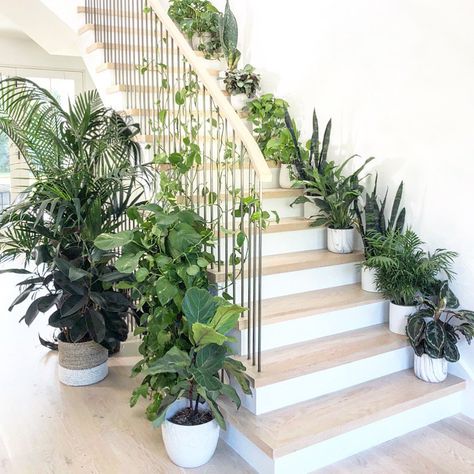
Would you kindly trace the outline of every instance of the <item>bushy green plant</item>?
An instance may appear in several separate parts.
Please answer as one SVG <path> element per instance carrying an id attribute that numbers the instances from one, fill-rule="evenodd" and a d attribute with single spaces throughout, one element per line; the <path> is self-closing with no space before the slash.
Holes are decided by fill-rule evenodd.
<path id="1" fill-rule="evenodd" d="M 0 215 L 0 248 L 2 261 L 23 257 L 35 270 L 14 269 L 10 271 L 30 275 L 20 285 L 21 292 L 9 308 L 33 298 L 23 318 L 29 326 L 38 315 L 57 307 L 49 319 L 49 324 L 60 330 L 60 338 L 67 342 L 94 340 L 113 350 L 127 337 L 126 314 L 131 304 L 124 294 L 113 286 L 125 277 L 117 272 L 111 261 L 111 256 L 95 248 L 92 241 L 101 233 L 114 231 L 126 222 L 126 209 L 143 199 L 144 185 L 140 176 L 146 176 L 145 169 L 140 166 L 140 148 L 132 139 L 140 131 L 137 125 L 130 126 L 114 111 L 103 106 L 96 91 L 81 94 L 68 110 L 64 110 L 53 95 L 28 80 L 17 77 L 0 81 L 0 128 L 19 148 L 35 180 L 34 184 L 25 189 L 21 200 Z"/>
<path id="2" fill-rule="evenodd" d="M 226 73 L 224 81 L 227 92 L 232 95 L 245 94 L 249 99 L 255 97 L 257 92 L 260 88 L 260 75 L 256 74 L 253 66 L 247 64 L 243 69 L 229 70 Z"/>
<path id="3" fill-rule="evenodd" d="M 207 58 L 219 57 L 222 51 L 221 46 L 219 25 L 221 14 L 215 6 L 208 0 L 170 0 L 170 5 L 168 11 L 169 16 L 175 21 L 183 33 L 191 40 L 196 36 L 200 38 L 200 43 L 198 46 L 198 50 L 203 52 Z"/>
<path id="4" fill-rule="evenodd" d="M 402 232 L 404 227 L 406 211 L 403 207 L 400 211 L 400 205 L 403 193 L 403 182 L 400 183 L 395 196 L 390 213 L 390 217 L 388 221 L 385 216 L 385 212 L 387 204 L 388 189 L 383 200 L 379 200 L 377 193 L 377 188 L 378 176 L 377 174 L 375 181 L 374 187 L 372 192 L 365 195 L 365 200 L 363 209 L 356 200 L 356 212 L 357 218 L 356 222 L 358 230 L 362 238 L 364 249 L 366 259 L 376 255 L 376 249 L 372 248 L 369 241 L 368 236 L 377 234 L 383 237 L 389 232 L 395 231 Z"/>
<path id="5" fill-rule="evenodd" d="M 220 40 L 227 63 L 228 70 L 234 71 L 237 67 L 242 53 L 237 49 L 238 39 L 238 23 L 230 7 L 229 1 L 227 0 L 224 15 L 220 17 L 219 27 L 220 35 Z"/>
<path id="6" fill-rule="evenodd" d="M 435 294 L 418 298 L 419 310 L 409 317 L 406 332 L 413 349 L 418 356 L 425 354 L 432 358 L 443 358 L 452 363 L 459 361 L 460 355 L 457 344 L 463 335 L 470 345 L 474 335 L 474 312 L 470 310 L 460 309 L 459 301 L 449 288 L 448 280 L 435 284 Z"/>
<path id="7" fill-rule="evenodd" d="M 415 305 L 419 295 L 430 293 L 440 272 L 445 274 L 449 280 L 453 277 L 452 264 L 457 253 L 442 249 L 438 249 L 431 253 L 425 251 L 421 240 L 413 230 L 409 229 L 404 233 L 390 230 L 384 237 L 379 234 L 368 236 L 369 244 L 374 250 L 376 255 L 367 259 L 367 266 L 377 269 L 376 278 L 377 288 L 383 295 L 387 299 L 398 305 L 410 306 Z"/>

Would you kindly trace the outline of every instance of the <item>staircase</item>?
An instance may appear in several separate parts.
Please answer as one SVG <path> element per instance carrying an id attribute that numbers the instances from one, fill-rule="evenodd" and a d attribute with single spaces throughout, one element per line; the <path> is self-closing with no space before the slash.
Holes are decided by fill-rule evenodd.
<path id="1" fill-rule="evenodd" d="M 215 211 L 219 223 L 234 231 L 247 229 L 250 258 L 241 268 L 226 264 L 218 265 L 209 272 L 211 280 L 235 296 L 237 301 L 248 304 L 249 310 L 234 331 L 236 356 L 247 366 L 253 390 L 252 398 L 242 394 L 243 406 L 238 412 L 231 405 L 222 404 L 229 424 L 223 438 L 260 473 L 310 472 L 396 437 L 460 412 L 464 381 L 451 375 L 444 384 L 427 384 L 416 379 L 412 372 L 412 351 L 404 337 L 391 333 L 386 325 L 388 306 L 378 295 L 364 292 L 360 289 L 358 264 L 364 256 L 360 251 L 345 256 L 327 252 L 325 229 L 310 227 L 300 205 L 289 207 L 302 190 L 277 188 L 279 167 L 265 162 L 243 119 L 238 117 L 217 85 L 215 71 L 207 70 L 203 58 L 194 53 L 169 18 L 158 0 L 145 2 L 155 12 L 144 16 L 142 1 L 133 2 L 96 0 L 88 2 L 77 10 L 84 23 L 79 32 L 83 57 L 106 103 L 131 116 L 142 125 L 142 135 L 138 137 L 150 158 L 158 146 L 168 153 L 176 148 L 176 134 L 158 134 L 152 122 L 160 119 L 160 110 L 185 121 L 198 114 L 205 119 L 195 138 L 205 155 L 216 155 L 193 171 L 197 181 L 208 184 L 220 176 L 227 186 L 213 187 L 223 211 L 214 210 L 214 204 L 201 197 L 208 217 Z M 244 220 L 233 219 L 228 211 L 240 203 L 228 190 L 231 186 L 241 188 L 261 199 L 265 209 L 277 210 L 282 220 L 264 229 Z M 180 111 L 168 98 L 191 83 L 182 80 L 186 71 L 194 75 L 202 90 L 190 106 Z M 221 162 L 220 147 L 228 142 L 242 153 L 230 164 Z M 226 257 L 236 238 L 218 234 L 220 252 Z M 205 128 L 207 119 L 222 121 L 224 127 L 214 135 Z M 162 85 L 162 63 L 166 64 L 171 93 L 165 96 Z M 137 70 L 146 58 L 155 58 L 144 74 Z M 198 192 L 190 201 L 200 200 Z"/>

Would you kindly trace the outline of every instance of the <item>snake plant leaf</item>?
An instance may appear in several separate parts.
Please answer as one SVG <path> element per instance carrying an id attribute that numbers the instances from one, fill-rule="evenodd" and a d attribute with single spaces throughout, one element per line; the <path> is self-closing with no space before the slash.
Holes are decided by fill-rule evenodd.
<path id="1" fill-rule="evenodd" d="M 403 230 L 403 225 L 401 229 L 396 224 L 403 192 L 404 185 L 403 181 L 402 181 L 399 186 L 396 193 L 392 207 L 391 215 L 390 218 L 388 226 L 389 229 L 394 229 L 394 225 L 395 226 L 397 230 Z M 401 212 L 402 212 L 406 211 L 403 208 Z"/>
<path id="2" fill-rule="evenodd" d="M 385 213 L 385 209 L 387 201 L 388 192 L 388 188 L 387 190 L 379 210 L 379 214 L 378 231 L 383 234 L 385 234 L 387 230 L 386 226 Z"/>
<path id="3" fill-rule="evenodd" d="M 238 38 L 238 23 L 235 16 L 232 11 L 230 7 L 229 1 L 227 0 L 225 8 L 224 15 L 220 19 L 219 23 L 220 27 L 220 37 L 221 43 L 227 55 L 233 51 L 237 48 Z"/>
<path id="4" fill-rule="evenodd" d="M 327 124 L 326 127 L 323 139 L 322 147 L 318 162 L 318 170 L 321 174 L 323 170 L 323 169 L 327 163 L 327 159 L 330 140 L 332 125 L 332 119 L 330 119 Z"/>
<path id="5" fill-rule="evenodd" d="M 405 224 L 406 213 L 406 209 L 404 208 L 403 208 L 399 215 L 394 228 L 393 230 L 397 231 L 398 232 L 402 232 Z"/>
<path id="6" fill-rule="evenodd" d="M 189 323 L 192 325 L 196 323 L 207 323 L 215 315 L 217 304 L 215 300 L 207 290 L 198 288 L 190 288 L 186 293 L 183 301 L 182 308 L 185 316 Z"/>
<path id="7" fill-rule="evenodd" d="M 312 168 L 316 168 L 316 166 L 319 162 L 319 128 L 316 110 L 313 110 L 313 131 L 311 139 L 310 150 L 310 164 Z"/>
<path id="8" fill-rule="evenodd" d="M 426 335 L 425 339 L 427 347 L 429 347 L 438 353 L 441 353 L 446 340 L 445 330 L 444 329 L 441 322 L 432 320 L 426 324 Z"/>

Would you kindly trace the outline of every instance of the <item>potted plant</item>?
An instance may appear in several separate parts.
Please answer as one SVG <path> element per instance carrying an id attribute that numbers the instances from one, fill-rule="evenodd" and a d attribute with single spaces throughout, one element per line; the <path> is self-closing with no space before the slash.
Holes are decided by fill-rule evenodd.
<path id="1" fill-rule="evenodd" d="M 244 308 L 229 303 L 222 298 L 212 296 L 207 276 L 207 267 L 214 262 L 214 256 L 205 249 L 212 248 L 213 233 L 198 214 L 190 210 L 182 210 L 175 206 L 165 208 L 155 204 L 147 204 L 131 211 L 136 223 L 134 230 L 103 234 L 96 239 L 96 245 L 105 250 L 120 248 L 122 256 L 116 261 L 118 269 L 133 276 L 124 286 L 128 288 L 136 301 L 139 319 L 136 331 L 143 339 L 139 349 L 142 358 L 132 370 L 133 375 L 143 377 L 141 384 L 134 391 L 130 401 L 133 407 L 141 397 L 151 400 L 145 412 L 155 426 L 162 426 L 163 438 L 168 453 L 173 462 L 183 467 L 196 467 L 207 462 L 213 455 L 219 435 L 219 427 L 226 427 L 217 403 L 217 396 L 228 396 L 239 405 L 240 399 L 232 386 L 221 381 L 219 373 L 223 371 L 234 378 L 246 394 L 250 392 L 244 366 L 230 357 L 227 334 L 235 325 Z"/>
<path id="2" fill-rule="evenodd" d="M 8 208 L 0 215 L 0 260 L 7 261 L 21 258 L 33 269 L 17 268 L 2 271 L 28 275 L 19 285 L 21 291 L 9 309 L 32 298 L 22 319 L 29 326 L 41 312 L 49 315 L 49 325 L 58 331 L 57 343 L 40 339 L 42 344 L 51 348 L 59 348 L 59 379 L 67 385 L 84 385 L 97 382 L 106 376 L 108 353 L 117 351 L 128 335 L 127 317 L 132 305 L 126 294 L 114 286 L 126 276 L 117 272 L 110 255 L 94 247 L 93 240 L 102 232 L 115 230 L 126 222 L 126 209 L 140 199 L 144 191 L 139 175 L 140 148 L 132 139 L 139 131 L 138 127 L 127 125 L 117 113 L 103 106 L 96 90 L 80 95 L 67 111 L 62 109 L 55 97 L 29 80 L 12 77 L 0 82 L 0 129 L 14 141 L 23 155 L 35 180 L 34 184 L 25 189 L 21 200 Z"/>
<path id="3" fill-rule="evenodd" d="M 223 51 L 227 64 L 227 70 L 232 71 L 236 70 L 241 57 L 241 52 L 237 49 L 238 39 L 238 23 L 230 7 L 229 1 L 227 0 L 224 15 L 220 17 L 219 27 L 220 39 Z M 225 77 L 225 71 L 220 71 L 218 78 L 221 86 L 225 91 L 225 85 L 224 81 Z"/>
<path id="4" fill-rule="evenodd" d="M 385 210 L 387 207 L 387 201 L 388 189 L 382 201 L 378 199 L 377 190 L 378 175 L 377 175 L 372 193 L 366 193 L 365 198 L 364 206 L 362 209 L 356 200 L 356 214 L 357 216 L 356 225 L 362 239 L 366 261 L 361 264 L 361 286 L 364 291 L 373 292 L 378 292 L 375 279 L 376 275 L 376 269 L 368 266 L 367 261 L 370 257 L 376 256 L 376 249 L 371 246 L 368 236 L 373 235 L 377 235 L 382 238 L 389 232 L 394 231 L 402 232 L 404 227 L 406 210 L 400 207 L 403 191 L 403 182 L 401 182 L 395 195 L 390 214 L 390 218 L 387 222 L 385 215 Z"/>
<path id="5" fill-rule="evenodd" d="M 250 99 L 254 98 L 257 92 L 260 88 L 260 76 L 255 73 L 255 68 L 252 66 L 247 64 L 243 69 L 227 70 L 224 81 L 227 91 L 231 97 L 231 102 L 235 110 L 239 112 L 245 108 Z"/>
<path id="6" fill-rule="evenodd" d="M 208 0 L 170 0 L 170 5 L 168 11 L 169 15 L 188 38 L 192 45 L 193 49 L 202 53 L 210 68 L 218 70 L 221 70 L 222 44 L 221 46 L 219 27 L 221 14 L 215 6 Z"/>
<path id="7" fill-rule="evenodd" d="M 435 286 L 436 291 L 434 296 L 422 297 L 418 299 L 419 307 L 417 311 L 409 317 L 406 332 L 415 353 L 414 372 L 418 378 L 427 382 L 436 383 L 442 382 L 446 379 L 448 371 L 447 362 L 455 363 L 460 359 L 460 355 L 457 344 L 463 335 L 469 344 L 474 336 L 474 311 L 459 309 L 459 301 L 450 290 L 448 281 L 438 282 Z"/>
<path id="8" fill-rule="evenodd" d="M 457 254 L 443 249 L 437 249 L 432 253 L 426 252 L 423 248 L 423 243 L 413 230 L 409 229 L 405 232 L 389 231 L 384 237 L 377 234 L 368 236 L 369 244 L 374 250 L 375 255 L 367 259 L 367 265 L 376 269 L 376 284 L 378 289 L 386 299 L 390 301 L 389 321 L 390 331 L 399 334 L 405 334 L 405 330 L 408 316 L 414 313 L 417 308 L 417 297 L 422 294 L 429 293 L 439 273 L 445 273 L 450 281 L 453 274 L 451 267 L 453 261 Z"/>

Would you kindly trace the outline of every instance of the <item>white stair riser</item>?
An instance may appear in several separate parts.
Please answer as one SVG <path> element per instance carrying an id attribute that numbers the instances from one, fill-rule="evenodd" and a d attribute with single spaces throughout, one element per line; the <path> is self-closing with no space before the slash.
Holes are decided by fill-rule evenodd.
<path id="1" fill-rule="evenodd" d="M 264 299 L 306 292 L 316 290 L 345 285 L 354 284 L 360 281 L 360 270 L 355 262 L 347 264 L 321 267 L 297 271 L 262 276 L 262 298 Z M 236 289 L 236 294 L 240 294 L 241 282 L 239 277 L 235 283 Z M 247 288 L 247 279 L 244 279 L 244 288 Z M 221 283 L 219 288 L 224 289 L 224 284 Z M 226 291 L 232 294 L 232 287 Z"/>
<path id="2" fill-rule="evenodd" d="M 390 351 L 370 357 L 291 379 L 261 387 L 253 388 L 253 397 L 241 393 L 243 405 L 253 413 L 258 415 L 334 392 L 412 367 L 413 363 L 413 350 L 408 346 L 403 348 Z M 265 364 L 265 355 L 262 354 L 263 371 Z"/>
<path id="3" fill-rule="evenodd" d="M 262 325 L 262 351 L 269 350 L 288 345 L 320 338 L 384 323 L 388 320 L 388 303 L 383 301 L 368 305 L 358 306 L 341 310 L 308 316 L 271 325 Z M 247 345 L 248 329 L 240 330 L 234 330 L 232 334 L 238 341 L 232 345 L 234 352 L 240 355 L 247 355 Z"/>
<path id="4" fill-rule="evenodd" d="M 367 424 L 361 427 L 289 454 L 272 459 L 241 433 L 233 426 L 228 426 L 228 430 L 222 433 L 223 439 L 241 456 L 261 474 L 282 474 L 310 472 L 324 467 L 395 438 L 459 413 L 461 406 L 462 392 L 456 393 L 434 400 Z"/>

